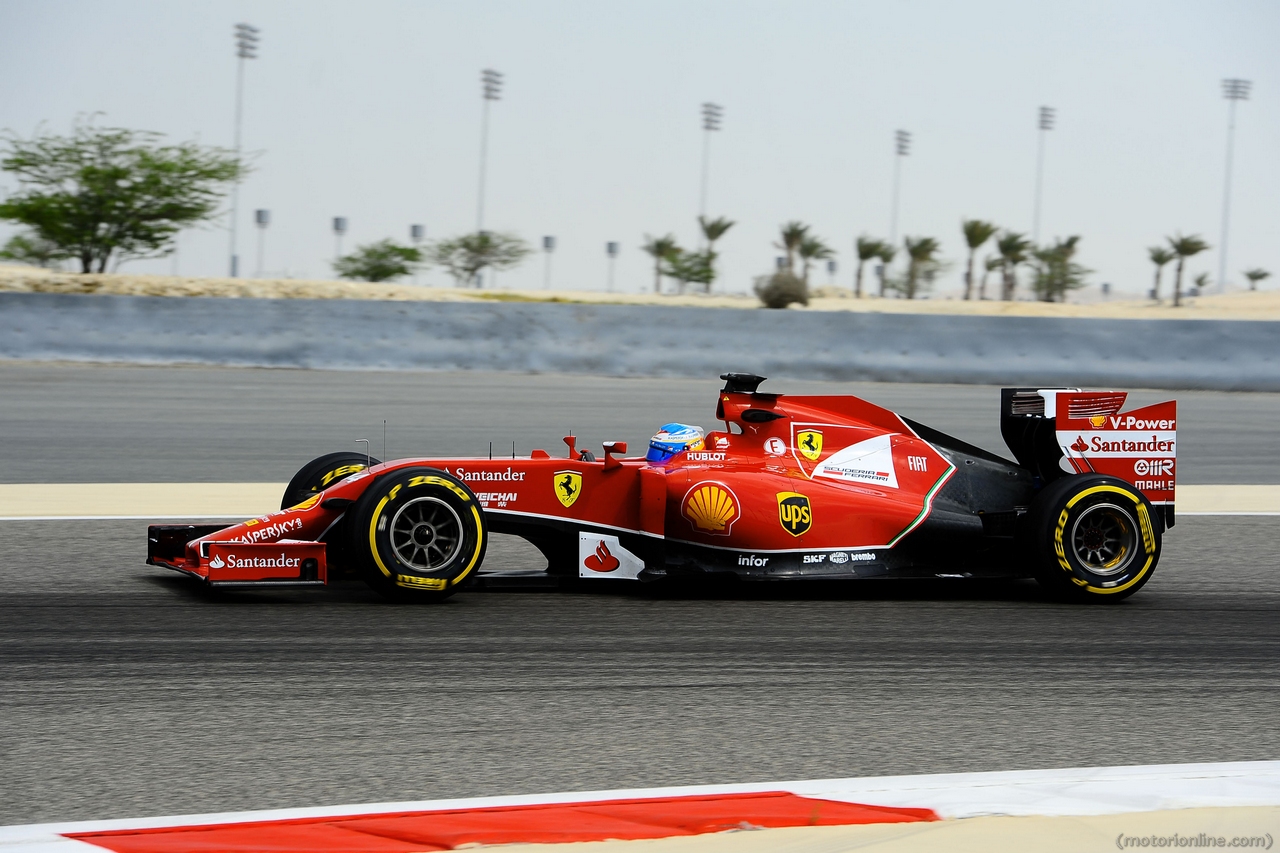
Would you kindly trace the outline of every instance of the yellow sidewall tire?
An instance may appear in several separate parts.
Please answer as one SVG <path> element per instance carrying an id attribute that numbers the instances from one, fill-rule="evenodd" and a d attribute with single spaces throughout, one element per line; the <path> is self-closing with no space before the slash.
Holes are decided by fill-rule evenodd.
<path id="1" fill-rule="evenodd" d="M 1050 589 L 1071 600 L 1113 604 L 1135 593 L 1151 579 L 1161 554 L 1162 521 L 1143 494 L 1126 481 L 1103 475 L 1087 474 L 1065 477 L 1047 486 L 1034 500 L 1030 515 L 1031 534 L 1037 580 Z"/>
<path id="2" fill-rule="evenodd" d="M 408 468 L 379 477 L 352 507 L 348 529 L 350 551 L 360 555 L 360 570 L 367 583 L 381 594 L 396 601 L 427 602 L 443 600 L 474 579 L 487 550 L 487 526 L 482 508 L 467 485 L 442 471 L 428 468 Z M 435 544 L 418 547 L 406 531 L 419 528 L 429 532 L 425 540 Z M 425 516 L 432 521 L 414 524 L 413 519 Z"/>

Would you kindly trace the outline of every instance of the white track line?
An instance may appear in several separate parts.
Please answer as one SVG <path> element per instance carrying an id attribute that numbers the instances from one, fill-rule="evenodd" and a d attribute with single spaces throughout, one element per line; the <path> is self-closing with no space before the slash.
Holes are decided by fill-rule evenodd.
<path id="1" fill-rule="evenodd" d="M 930 808 L 946 819 L 999 815 L 1022 816 L 1084 816 L 1195 808 L 1255 806 L 1280 806 L 1280 761 L 1239 762 L 942 774 L 617 790 L 366 804 L 76 822 L 0 827 L 0 851 L 7 853 L 71 853 L 98 848 L 61 838 L 61 834 L 135 829 L 350 816 L 411 811 L 450 810 L 602 800 L 785 791 L 804 796 L 880 806 Z"/>

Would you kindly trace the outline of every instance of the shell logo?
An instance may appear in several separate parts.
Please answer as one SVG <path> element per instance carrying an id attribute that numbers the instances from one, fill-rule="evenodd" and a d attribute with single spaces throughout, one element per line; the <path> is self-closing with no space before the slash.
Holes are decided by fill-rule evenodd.
<path id="1" fill-rule="evenodd" d="M 1105 426 L 1107 419 L 1105 415 L 1100 416 L 1093 416 L 1089 418 L 1090 423 L 1094 429 L 1100 429 Z"/>
<path id="2" fill-rule="evenodd" d="M 691 523 L 696 531 L 714 535 L 729 535 L 733 524 L 740 515 L 739 503 L 732 491 L 725 485 L 713 482 L 704 482 L 696 485 L 689 490 L 682 503 L 681 512 Z"/>

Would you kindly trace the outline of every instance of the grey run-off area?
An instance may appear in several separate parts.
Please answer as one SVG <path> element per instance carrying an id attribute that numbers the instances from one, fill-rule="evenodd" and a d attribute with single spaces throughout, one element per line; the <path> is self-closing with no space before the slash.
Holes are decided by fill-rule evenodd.
<path id="1" fill-rule="evenodd" d="M 1084 319 L 747 310 L 678 307 L 529 303 L 458 303 L 150 297 L 0 293 L 0 358 L 142 363 L 180 363 L 337 369 L 413 369 L 560 372 L 623 376 L 709 376 L 725 369 L 810 380 L 1031 384 L 1123 385 L 1156 388 L 1280 391 L 1280 337 L 1273 322 Z"/>
<path id="2" fill-rule="evenodd" d="M 1160 568 L 1149 587 L 1118 607 L 1073 607 L 1047 601 L 1034 584 L 858 584 L 845 587 L 754 587 L 719 593 L 663 594 L 615 586 L 580 592 L 467 592 L 435 608 L 384 604 L 358 583 L 314 591 L 207 595 L 177 575 L 143 565 L 145 521 L 0 522 L 0 823 L 626 787 L 926 772 L 1280 758 L 1280 519 L 1187 517 L 1168 535 Z M 709 423 L 718 382 L 475 373 L 341 372 L 0 364 L 0 461 L 9 482 L 286 480 L 304 460 L 367 435 L 378 445 L 385 416 L 391 455 L 475 453 L 515 437 L 521 454 L 576 428 L 594 445 L 609 437 L 641 443 L 665 419 Z M 1202 482 L 1280 482 L 1270 451 L 1280 394 L 1180 393 L 1184 466 Z M 999 452 L 996 389 L 977 386 L 770 382 L 781 393 L 857 393 Z M 537 553 L 519 540 L 495 536 L 487 562 L 491 568 L 537 568 Z M 1137 403 L 1171 395 L 1141 391 Z"/>

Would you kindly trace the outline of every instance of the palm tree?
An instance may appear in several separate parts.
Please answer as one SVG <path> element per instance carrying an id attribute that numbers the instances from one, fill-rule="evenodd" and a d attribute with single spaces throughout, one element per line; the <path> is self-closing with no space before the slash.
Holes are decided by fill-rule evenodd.
<path id="1" fill-rule="evenodd" d="M 698 218 L 699 225 L 708 244 L 709 248 L 713 248 L 715 242 L 719 239 L 736 224 L 736 222 L 723 217 L 712 220 L 707 219 L 704 215 Z"/>
<path id="2" fill-rule="evenodd" d="M 809 230 L 809 226 L 797 221 L 791 221 L 784 224 L 780 229 L 781 241 L 774 244 L 776 248 L 784 249 L 786 253 L 786 264 L 788 271 L 794 273 L 794 261 L 796 253 Z"/>
<path id="3" fill-rule="evenodd" d="M 1271 273 L 1265 269 L 1259 268 L 1254 268 L 1243 273 L 1250 283 L 1250 290 L 1253 291 L 1257 289 L 1257 283 L 1270 277 Z"/>
<path id="4" fill-rule="evenodd" d="M 987 242 L 998 230 L 997 226 L 989 222 L 978 220 L 962 220 L 962 229 L 969 251 L 965 280 L 964 299 L 969 301 L 972 293 L 974 262 L 977 249 Z"/>
<path id="5" fill-rule="evenodd" d="M 1209 275 L 1207 272 L 1203 272 L 1196 276 L 1193 282 L 1194 295 L 1198 295 L 1207 290 L 1210 284 Z"/>
<path id="6" fill-rule="evenodd" d="M 880 252 L 884 246 L 884 242 L 863 235 L 857 238 L 855 242 L 856 253 L 858 258 L 855 280 L 855 298 L 861 298 L 863 294 L 863 271 L 865 262 L 879 256 Z"/>
<path id="7" fill-rule="evenodd" d="M 801 278 L 807 286 L 812 262 L 826 260 L 834 257 L 835 253 L 824 241 L 817 237 L 806 236 L 797 248 L 796 252 L 802 262 L 802 273 Z"/>
<path id="8" fill-rule="evenodd" d="M 1002 267 L 1003 263 L 1002 257 L 998 255 L 988 255 L 984 260 L 984 271 L 980 283 L 978 297 L 979 300 L 985 300 L 985 293 L 987 281 L 990 273 Z"/>
<path id="9" fill-rule="evenodd" d="M 885 294 L 887 269 L 894 259 L 896 255 L 896 248 L 885 242 L 876 256 L 882 261 L 878 270 L 879 286 L 879 295 L 882 299 Z"/>
<path id="10" fill-rule="evenodd" d="M 708 260 L 712 263 L 717 256 L 714 250 L 714 243 L 736 224 L 736 222 L 723 217 L 711 220 L 704 216 L 699 216 L 698 220 L 700 228 L 707 243 Z M 706 293 L 710 291 L 711 284 L 709 280 L 706 284 Z"/>
<path id="11" fill-rule="evenodd" d="M 654 258 L 655 288 L 655 293 L 661 293 L 662 262 L 670 257 L 679 248 L 676 239 L 671 233 L 661 237 L 653 237 L 645 234 L 645 243 L 640 247 Z"/>
<path id="12" fill-rule="evenodd" d="M 1023 234 L 1005 230 L 997 242 L 997 247 L 1001 257 L 1001 266 L 1003 279 L 1002 294 L 1002 299 L 1006 301 L 1012 300 L 1017 286 L 1016 270 L 1018 266 L 1027 260 L 1027 253 L 1032 244 Z"/>
<path id="13" fill-rule="evenodd" d="M 1180 307 L 1182 278 L 1186 259 L 1210 248 L 1208 243 L 1197 235 L 1183 236 L 1179 234 L 1174 237 L 1166 238 L 1172 250 L 1177 257 L 1177 265 L 1175 275 L 1174 307 Z"/>
<path id="14" fill-rule="evenodd" d="M 914 299 L 916 294 L 920 278 L 923 276 L 927 277 L 930 267 L 936 264 L 936 255 L 940 249 L 940 245 L 936 239 L 929 237 L 916 238 L 904 237 L 904 247 L 908 257 L 908 265 L 905 286 L 906 299 Z"/>
<path id="15" fill-rule="evenodd" d="M 1163 265 L 1164 266 L 1175 258 L 1175 254 L 1169 249 L 1165 247 L 1157 245 L 1149 248 L 1149 257 L 1155 266 L 1155 276 L 1152 294 L 1154 300 L 1159 301 L 1159 294 L 1161 283 Z"/>
<path id="16" fill-rule="evenodd" d="M 1031 253 L 1033 272 L 1032 286 L 1038 298 L 1044 302 L 1064 301 L 1068 291 L 1085 286 L 1085 277 L 1090 271 L 1074 261 L 1080 239 L 1080 235 L 1073 235 L 1064 240 L 1060 239 L 1051 245 L 1033 249 Z"/>

